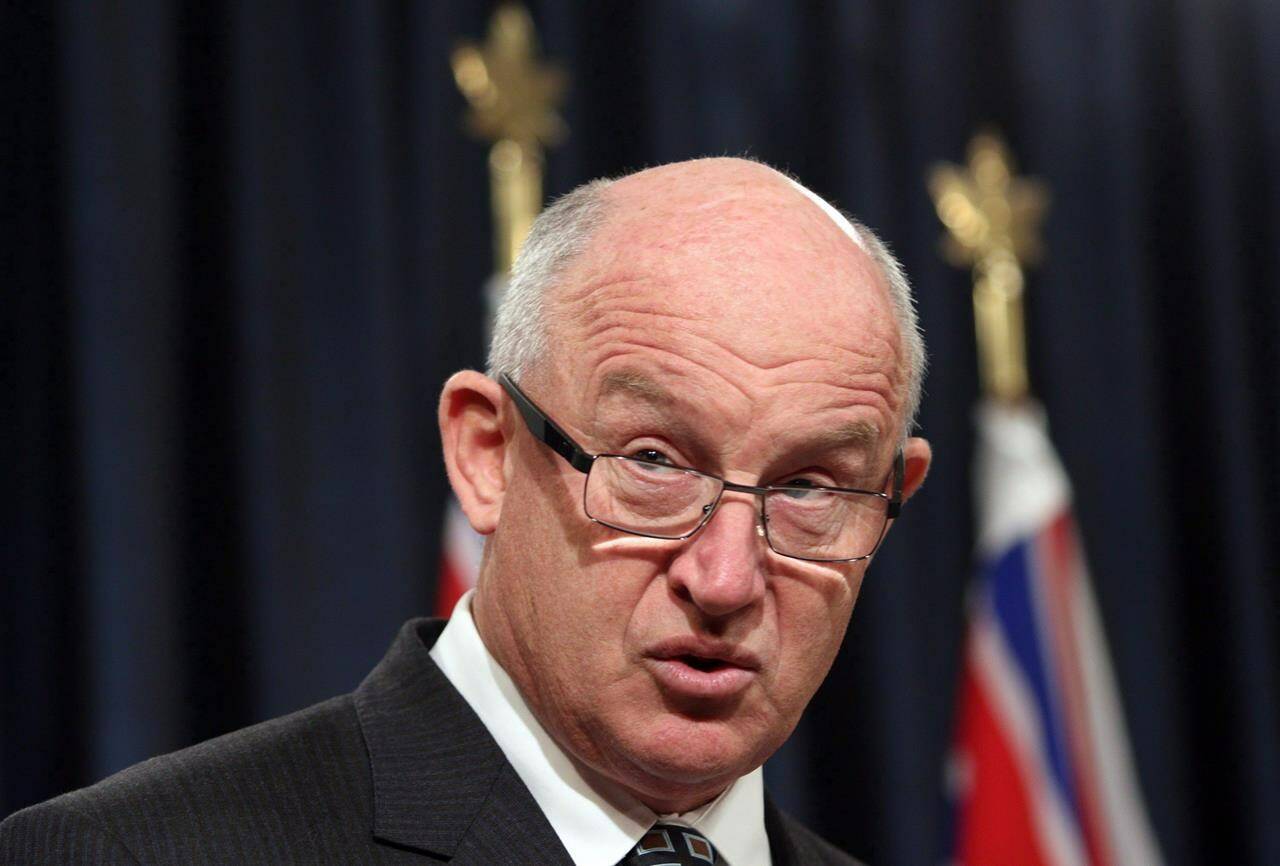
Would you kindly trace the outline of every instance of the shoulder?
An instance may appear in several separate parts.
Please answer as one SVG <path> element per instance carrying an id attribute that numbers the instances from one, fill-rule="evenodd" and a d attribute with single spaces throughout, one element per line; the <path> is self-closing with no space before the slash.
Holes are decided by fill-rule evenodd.
<path id="1" fill-rule="evenodd" d="M 29 808 L 14 814 L 0 824 L 0 866 L 46 863 L 118 866 L 133 866 L 138 862 L 108 828 L 81 810 L 65 796 Z"/>
<path id="2" fill-rule="evenodd" d="M 371 822 L 368 763 L 351 697 L 346 696 L 138 764 L 87 788 L 70 793 L 18 813 L 0 825 L 0 863 L 40 863 L 246 862 L 274 860 L 291 849 L 291 840 L 343 835 L 343 828 L 355 824 L 363 836 Z"/>
<path id="3" fill-rule="evenodd" d="M 766 827 L 770 840 L 774 866 L 864 866 L 860 862 L 828 842 L 775 805 L 772 800 L 766 797 Z"/>

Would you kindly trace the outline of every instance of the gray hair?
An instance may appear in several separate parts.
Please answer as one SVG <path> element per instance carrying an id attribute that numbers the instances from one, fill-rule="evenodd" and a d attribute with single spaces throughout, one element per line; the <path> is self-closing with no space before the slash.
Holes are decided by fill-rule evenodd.
<path id="1" fill-rule="evenodd" d="M 923 380 L 927 365 L 927 355 L 922 332 L 919 326 L 914 296 L 904 269 L 885 243 L 870 229 L 859 221 L 845 216 L 864 250 L 880 270 L 887 284 L 891 302 L 900 332 L 900 340 L 907 367 L 903 414 L 905 422 L 902 435 L 906 436 L 916 429 L 923 390 Z"/>
<path id="2" fill-rule="evenodd" d="M 491 377 L 505 371 L 518 382 L 545 354 L 548 341 L 544 299 L 564 271 L 587 247 L 596 230 L 605 220 L 605 191 L 612 183 L 612 179 L 599 179 L 580 186 L 557 200 L 537 216 L 513 266 L 509 281 L 496 310 L 488 357 L 488 372 Z"/>
<path id="3" fill-rule="evenodd" d="M 548 341 L 544 299 L 568 266 L 587 248 L 596 230 L 604 223 L 607 207 L 604 195 L 614 179 L 600 179 L 582 185 L 554 202 L 537 217 L 514 265 L 509 282 L 496 311 L 488 359 L 489 376 L 505 372 L 518 381 L 546 354 Z M 883 241 L 871 229 L 843 214 L 808 189 L 788 178 L 800 191 L 817 204 L 870 257 L 884 276 L 898 327 L 907 369 L 903 437 L 915 429 L 921 397 L 926 355 L 912 291 L 904 270 Z"/>

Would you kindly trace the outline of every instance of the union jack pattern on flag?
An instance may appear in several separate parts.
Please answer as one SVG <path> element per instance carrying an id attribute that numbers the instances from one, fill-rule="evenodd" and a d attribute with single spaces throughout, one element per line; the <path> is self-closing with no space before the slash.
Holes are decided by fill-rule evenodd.
<path id="1" fill-rule="evenodd" d="M 978 549 L 979 573 L 971 598 L 955 741 L 946 776 L 954 823 L 950 861 L 965 866 L 1146 866 L 1162 862 L 1140 795 L 1104 635 L 1072 514 L 1070 486 L 1050 443 L 1042 411 L 1033 406 L 1011 407 L 990 403 L 979 407 L 976 477 L 980 526 Z"/>

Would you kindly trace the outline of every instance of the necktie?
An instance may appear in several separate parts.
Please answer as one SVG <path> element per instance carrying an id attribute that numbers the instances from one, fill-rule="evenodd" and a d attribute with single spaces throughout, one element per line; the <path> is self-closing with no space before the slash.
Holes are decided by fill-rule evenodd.
<path id="1" fill-rule="evenodd" d="M 617 866 L 703 866 L 720 862 L 714 847 L 700 832 L 680 825 L 658 823 L 651 828 Z"/>

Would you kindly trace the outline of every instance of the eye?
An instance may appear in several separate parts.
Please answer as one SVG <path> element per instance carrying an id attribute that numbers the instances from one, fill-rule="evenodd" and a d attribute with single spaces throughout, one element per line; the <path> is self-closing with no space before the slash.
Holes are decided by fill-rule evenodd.
<path id="1" fill-rule="evenodd" d="M 645 462 L 636 462 L 631 464 L 642 472 L 651 476 L 657 475 L 668 476 L 672 471 L 662 467 L 674 465 L 673 461 L 663 452 L 652 448 L 637 449 L 631 456 L 633 460 Z"/>
<path id="2" fill-rule="evenodd" d="M 797 478 L 786 481 L 777 486 L 785 488 L 789 488 L 786 492 L 786 496 L 797 499 L 805 498 L 808 494 L 807 488 L 813 488 L 817 486 L 815 482 L 807 478 Z"/>
<path id="3" fill-rule="evenodd" d="M 669 464 L 673 462 L 662 452 L 656 449 L 650 448 L 636 450 L 631 456 L 636 459 L 654 463 Z"/>

